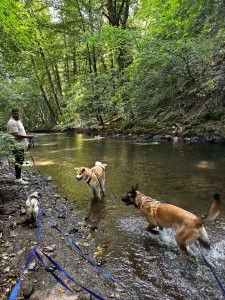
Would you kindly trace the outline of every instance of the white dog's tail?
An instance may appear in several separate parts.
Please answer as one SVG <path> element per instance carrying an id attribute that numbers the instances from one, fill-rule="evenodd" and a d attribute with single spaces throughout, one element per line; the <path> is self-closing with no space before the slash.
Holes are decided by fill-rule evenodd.
<path id="1" fill-rule="evenodd" d="M 97 161 L 95 163 L 96 166 L 101 166 L 104 170 L 105 168 L 107 165 L 108 164 L 102 164 L 101 162 Z"/>

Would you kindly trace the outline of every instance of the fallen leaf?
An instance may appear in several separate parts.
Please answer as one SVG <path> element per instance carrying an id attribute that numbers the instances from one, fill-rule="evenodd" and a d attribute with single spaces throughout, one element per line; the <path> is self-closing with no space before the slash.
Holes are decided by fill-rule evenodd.
<path id="1" fill-rule="evenodd" d="M 59 289 L 60 293 L 64 293 L 66 291 L 61 288 Z"/>
<path id="2" fill-rule="evenodd" d="M 5 243 L 3 243 L 1 244 L 0 245 L 2 247 L 6 246 L 5 245 Z"/>
<path id="3" fill-rule="evenodd" d="M 37 283 L 38 281 L 36 279 L 32 282 Z"/>
<path id="4" fill-rule="evenodd" d="M 10 270 L 8 266 L 5 270 L 4 268 L 4 271 L 9 272 Z"/>
<path id="5" fill-rule="evenodd" d="M 119 293 L 113 293 L 111 296 L 110 294 L 110 298 L 114 298 L 116 296 L 117 299 L 118 297 L 119 299 L 120 295 Z"/>
<path id="6" fill-rule="evenodd" d="M 16 280 L 15 281 L 14 279 L 10 281 L 14 284 L 16 283 Z"/>
<path id="7" fill-rule="evenodd" d="M 87 243 L 83 243 L 84 248 L 85 247 L 89 247 L 90 245 Z"/>
<path id="8" fill-rule="evenodd" d="M 97 250 L 99 251 L 95 252 L 94 251 L 94 255 L 99 255 L 103 253 L 102 247 L 101 246 L 97 246 Z"/>
<path id="9" fill-rule="evenodd" d="M 73 288 L 73 290 L 77 291 L 75 292 L 79 292 L 83 289 L 79 286 L 75 285 Z"/>
<path id="10" fill-rule="evenodd" d="M 9 237 L 16 237 L 18 235 L 14 233 L 9 235 L 11 236 Z"/>

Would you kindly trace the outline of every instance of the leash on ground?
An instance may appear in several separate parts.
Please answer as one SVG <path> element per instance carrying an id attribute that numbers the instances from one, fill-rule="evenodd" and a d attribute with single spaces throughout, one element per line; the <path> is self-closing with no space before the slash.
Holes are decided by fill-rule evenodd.
<path id="1" fill-rule="evenodd" d="M 52 258 L 45 253 L 39 249 L 42 253 L 57 269 L 65 276 L 70 280 L 85 290 L 89 293 L 94 296 L 98 299 L 102 300 L 106 300 L 105 299 L 87 288 L 77 282 L 61 268 Z M 75 294 L 61 279 L 55 274 L 54 275 L 54 271 L 50 271 L 50 273 L 54 276 L 56 280 L 68 290 L 72 293 Z M 45 267 L 45 268 L 47 267 L 43 260 L 41 258 L 39 254 L 38 254 L 36 250 L 35 253 L 37 257 Z"/>
<path id="2" fill-rule="evenodd" d="M 9 300 L 15 300 L 17 294 L 19 289 L 25 272 L 34 254 L 36 254 L 36 255 L 39 260 L 45 267 L 46 269 L 46 265 L 40 256 L 37 251 L 38 250 L 57 268 L 60 272 L 70 280 L 92 295 L 101 300 L 105 300 L 104 298 L 85 287 L 77 282 L 60 267 L 54 260 L 40 249 L 39 249 L 38 245 L 38 241 L 40 234 L 40 220 L 39 216 L 40 212 L 46 217 L 47 217 L 44 211 L 39 207 L 38 214 L 37 223 L 36 244 L 34 248 L 32 249 L 23 269 L 22 273 L 11 294 Z M 114 287 L 114 299 L 117 300 L 116 293 L 116 288 L 114 279 L 113 279 L 93 262 L 91 260 L 79 247 L 74 241 L 64 234 L 47 218 L 48 222 L 61 234 L 69 240 L 82 254 L 88 261 L 113 283 Z M 75 294 L 63 281 L 62 279 L 57 276 L 57 275 L 53 273 L 55 272 L 50 270 L 51 275 L 63 286 L 72 293 Z M 40 202 L 39 198 L 35 197 L 39 202 Z"/>
<path id="3" fill-rule="evenodd" d="M 34 160 L 30 150 L 29 148 L 29 153 L 34 166 L 41 176 L 43 176 L 39 169 L 37 167 Z"/>
<path id="4" fill-rule="evenodd" d="M 97 172 L 95 171 L 93 171 L 93 172 L 98 180 L 101 192 L 104 193 L 103 190 L 100 179 Z"/>
<path id="5" fill-rule="evenodd" d="M 40 171 L 37 167 L 35 163 L 34 159 L 31 153 L 31 148 L 34 148 L 34 140 L 32 139 L 31 138 L 29 144 L 30 144 L 27 149 L 27 151 L 29 151 L 30 156 L 34 166 L 39 173 L 40 175 L 44 177 Z"/>
<path id="6" fill-rule="evenodd" d="M 216 280 L 224 294 L 225 294 L 225 290 L 223 286 L 220 282 L 212 267 L 206 259 L 202 253 L 200 248 L 197 242 L 196 243 L 196 244 L 202 257 L 206 264 L 209 268 Z"/>
<path id="7" fill-rule="evenodd" d="M 105 272 L 92 261 L 81 249 L 69 236 L 65 235 L 59 230 L 55 224 L 53 224 L 51 220 L 47 218 L 48 221 L 52 226 L 54 228 L 62 235 L 67 239 L 78 249 L 85 259 L 86 259 L 99 271 L 113 283 L 114 287 L 114 298 L 117 299 L 115 293 L 115 288 L 116 290 L 115 283 L 114 279 Z M 39 208 L 42 214 L 46 217 L 47 217 L 44 211 L 40 208 Z"/>
<path id="8" fill-rule="evenodd" d="M 20 287 L 22 279 L 23 279 L 24 275 L 25 272 L 32 258 L 38 247 L 37 243 L 30 253 L 28 258 L 26 262 L 20 277 L 13 290 L 10 296 L 9 300 L 14 300 L 16 297 Z M 36 242 L 38 241 L 40 234 L 40 227 L 39 210 L 38 212 L 38 217 L 37 222 L 38 224 L 36 236 Z"/>

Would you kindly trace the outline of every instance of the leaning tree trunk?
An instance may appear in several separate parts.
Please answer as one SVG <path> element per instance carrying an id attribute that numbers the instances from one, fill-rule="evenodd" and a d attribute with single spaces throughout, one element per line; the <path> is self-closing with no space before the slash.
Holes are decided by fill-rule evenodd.
<path id="1" fill-rule="evenodd" d="M 50 118 L 53 124 L 56 125 L 57 123 L 55 113 L 51 105 L 49 100 L 48 99 L 47 95 L 39 77 L 35 63 L 35 62 L 32 56 L 31 57 L 31 63 L 32 63 L 35 74 L 36 79 L 39 84 L 40 89 L 42 94 L 42 96 L 49 110 L 50 114 Z"/>
<path id="2" fill-rule="evenodd" d="M 46 60 L 44 52 L 41 46 L 40 48 L 40 53 L 42 58 L 44 62 L 46 72 L 48 79 L 52 92 L 56 105 L 57 108 L 60 115 L 62 115 L 62 113 L 59 103 L 58 99 L 54 86 L 52 79 L 51 74 L 46 63 Z"/>

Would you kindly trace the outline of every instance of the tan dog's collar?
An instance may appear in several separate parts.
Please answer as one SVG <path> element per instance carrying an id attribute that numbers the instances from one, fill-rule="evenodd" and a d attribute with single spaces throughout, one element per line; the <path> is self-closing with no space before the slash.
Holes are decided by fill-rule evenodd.
<path id="1" fill-rule="evenodd" d="M 90 175 L 87 179 L 85 179 L 88 185 L 89 185 L 90 182 L 92 177 L 92 171 Z"/>
<path id="2" fill-rule="evenodd" d="M 138 204 L 138 208 L 141 209 L 144 199 L 150 198 L 149 199 L 151 198 L 145 196 L 143 195 L 140 199 Z"/>

